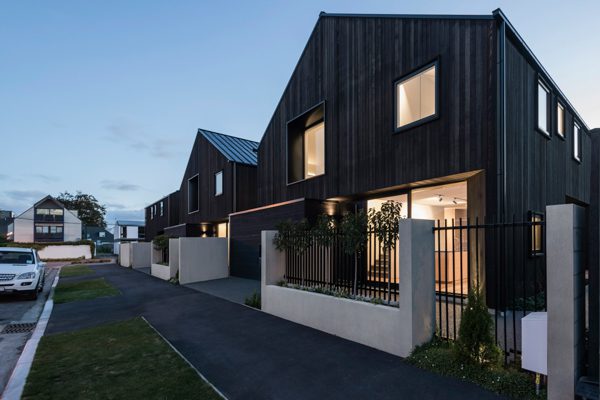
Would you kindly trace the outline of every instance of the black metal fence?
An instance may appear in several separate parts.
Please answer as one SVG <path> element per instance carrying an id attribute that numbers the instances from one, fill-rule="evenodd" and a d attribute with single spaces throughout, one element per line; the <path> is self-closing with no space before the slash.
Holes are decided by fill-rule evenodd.
<path id="1" fill-rule="evenodd" d="M 358 296 L 374 302 L 393 305 L 398 303 L 399 289 L 399 273 L 397 257 L 398 245 L 385 247 L 374 232 L 369 231 L 366 248 L 362 252 L 350 255 L 345 253 L 342 242 L 342 235 L 338 233 L 333 234 L 328 246 L 313 244 L 303 251 L 293 247 L 286 253 L 285 278 L 287 283 L 301 286 L 307 288 L 317 288 L 345 296 Z M 320 242 L 313 232 L 307 231 L 303 240 L 312 243 Z"/>
<path id="2" fill-rule="evenodd" d="M 527 221 L 517 221 L 514 216 L 510 222 L 500 222 L 473 220 L 456 220 L 437 221 L 433 231 L 435 236 L 436 320 L 438 335 L 444 338 L 455 340 L 459 334 L 460 322 L 468 301 L 467 296 L 475 286 L 479 287 L 485 297 L 487 306 L 494 319 L 496 341 L 503 351 L 505 364 L 515 360 L 521 355 L 521 318 L 529 313 L 546 309 L 546 261 L 544 249 L 544 223 L 542 214 L 530 214 Z"/>

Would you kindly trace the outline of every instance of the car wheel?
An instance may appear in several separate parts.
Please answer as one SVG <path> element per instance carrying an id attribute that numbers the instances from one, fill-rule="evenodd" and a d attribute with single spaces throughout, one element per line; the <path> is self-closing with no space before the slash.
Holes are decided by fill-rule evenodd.
<path id="1" fill-rule="evenodd" d="M 34 290 L 29 293 L 28 298 L 30 300 L 37 300 L 38 296 L 38 290 Z"/>
<path id="2" fill-rule="evenodd" d="M 37 291 L 41 293 L 42 292 L 45 285 L 45 275 L 44 275 L 41 281 L 41 283 L 38 288 Z"/>

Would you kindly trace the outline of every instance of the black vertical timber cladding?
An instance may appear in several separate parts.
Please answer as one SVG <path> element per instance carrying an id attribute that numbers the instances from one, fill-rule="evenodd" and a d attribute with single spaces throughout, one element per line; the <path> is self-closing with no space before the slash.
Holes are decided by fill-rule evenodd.
<path id="1" fill-rule="evenodd" d="M 317 24 L 265 132 L 259 148 L 258 187 L 258 205 L 262 206 L 304 197 L 322 199 L 353 195 L 418 181 L 478 170 L 495 171 L 496 34 L 495 21 L 488 19 L 427 19 L 360 17 L 334 17 L 322 16 Z M 288 185 L 287 166 L 287 122 L 325 101 L 325 175 Z M 439 61 L 439 118 L 406 131 L 394 134 L 394 82 L 399 78 L 435 60 Z M 486 190 L 489 199 L 495 199 L 495 176 L 491 173 L 486 175 Z"/>
<path id="2" fill-rule="evenodd" d="M 589 249 L 588 255 L 589 263 L 589 307 L 588 311 L 589 323 L 589 330 L 588 367 L 587 375 L 599 380 L 599 336 L 598 338 L 600 311 L 599 303 L 600 273 L 600 129 L 595 129 L 591 134 L 591 193 L 589 215 L 590 216 L 588 225 L 589 231 L 588 237 Z"/>
<path id="3" fill-rule="evenodd" d="M 329 203 L 316 200 L 306 200 L 302 199 L 285 204 L 237 214 L 230 215 L 230 275 L 251 279 L 260 279 L 260 258 L 261 230 L 275 230 L 278 223 L 287 220 L 299 221 L 305 218 L 313 221 L 320 214 L 324 212 Z"/>

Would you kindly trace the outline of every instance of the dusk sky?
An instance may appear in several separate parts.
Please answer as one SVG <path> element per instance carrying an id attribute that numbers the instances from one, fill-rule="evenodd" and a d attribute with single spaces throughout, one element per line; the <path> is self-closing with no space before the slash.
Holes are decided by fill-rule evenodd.
<path id="1" fill-rule="evenodd" d="M 116 218 L 143 219 L 143 207 L 178 188 L 197 129 L 204 128 L 259 141 L 321 11 L 357 13 L 489 14 L 500 6 L 591 129 L 600 126 L 600 80 L 598 76 L 600 45 L 597 29 L 600 0 L 589 1 L 444 1 L 268 1 L 90 1 L 0 1 L 0 145 L 2 160 L 0 171 L 0 208 L 20 213 L 46 194 L 81 191 L 93 194 L 109 208 L 108 223 Z"/>

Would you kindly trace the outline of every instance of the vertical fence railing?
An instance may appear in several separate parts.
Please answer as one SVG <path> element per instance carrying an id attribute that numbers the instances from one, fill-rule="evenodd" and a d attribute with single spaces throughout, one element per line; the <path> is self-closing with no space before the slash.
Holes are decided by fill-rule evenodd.
<path id="1" fill-rule="evenodd" d="M 319 288 L 354 296 L 358 296 L 385 304 L 397 304 L 399 297 L 399 282 L 398 243 L 394 246 L 384 246 L 374 231 L 369 231 L 367 243 L 363 252 L 349 255 L 344 252 L 341 234 L 337 232 L 332 235 L 328 246 L 318 244 L 320 239 L 308 230 L 300 240 L 292 242 L 313 243 L 303 250 L 300 245 L 294 245 L 286 252 L 285 279 L 288 284 L 298 285 L 307 288 Z"/>
<path id="2" fill-rule="evenodd" d="M 534 218 L 529 221 L 519 222 L 514 215 L 509 222 L 481 221 L 477 218 L 442 221 L 436 222 L 433 232 L 435 238 L 436 306 L 436 320 L 438 335 L 443 338 L 453 340 L 457 339 L 463 313 L 468 304 L 467 296 L 474 287 L 479 287 L 485 297 L 486 303 L 494 321 L 494 333 L 496 342 L 503 351 L 505 364 L 515 361 L 521 352 L 520 322 L 522 317 L 531 312 L 546 310 L 546 260 L 543 246 L 544 240 L 544 222 L 542 218 Z"/>

